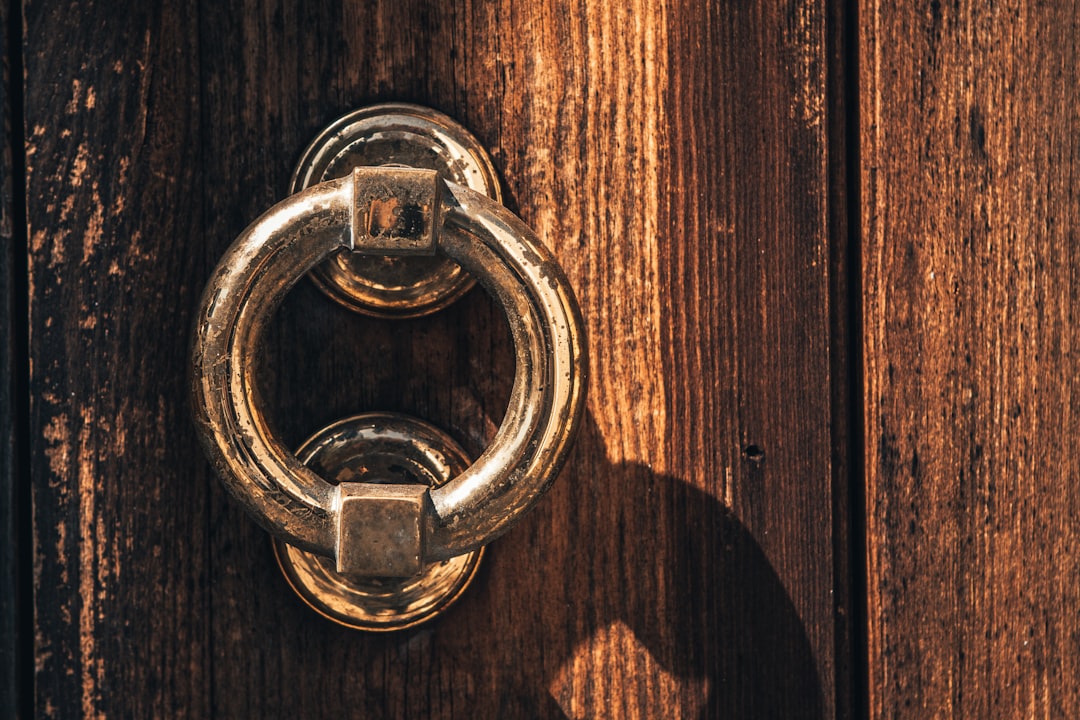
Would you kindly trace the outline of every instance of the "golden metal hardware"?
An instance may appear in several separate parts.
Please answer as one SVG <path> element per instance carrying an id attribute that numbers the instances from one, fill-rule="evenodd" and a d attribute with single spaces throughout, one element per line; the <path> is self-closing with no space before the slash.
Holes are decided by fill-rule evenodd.
<path id="1" fill-rule="evenodd" d="M 302 155 L 292 178 L 290 194 L 297 193 L 312 185 L 349 175 L 355 167 L 392 165 L 437 170 L 445 179 L 481 193 L 501 203 L 501 190 L 491 160 L 477 140 L 460 125 L 443 114 L 421 106 L 389 102 L 356 110 L 333 122 L 316 137 Z M 316 266 L 311 273 L 312 280 L 333 300 L 359 313 L 391 318 L 414 317 L 434 312 L 453 302 L 473 286 L 473 278 L 447 256 L 424 257 L 374 256 L 342 251 Z"/>
<path id="2" fill-rule="evenodd" d="M 332 559 L 304 551 L 275 537 L 274 546 L 278 561 L 291 586 L 315 611 L 343 625 L 364 630 L 397 630 L 415 625 L 439 614 L 458 598 L 472 580 L 483 553 L 483 548 L 445 560 L 425 564 L 408 578 L 360 577 L 341 574 Z M 367 413 L 334 423 L 315 434 L 296 451 L 299 459 L 326 480 L 336 483 L 359 480 L 365 483 L 394 482 L 393 487 L 437 488 L 466 469 L 470 461 L 463 449 L 446 434 L 415 418 L 389 413 Z M 388 487 L 370 483 L 371 488 Z"/>
<path id="3" fill-rule="evenodd" d="M 506 531 L 544 492 L 565 460 L 585 403 L 586 352 L 580 312 L 562 270 L 528 227 L 493 199 L 442 178 L 436 170 L 400 167 L 355 167 L 348 176 L 313 185 L 276 205 L 245 230 L 223 256 L 204 293 L 195 330 L 192 357 L 192 384 L 195 420 L 204 448 L 232 495 L 272 534 L 297 548 L 334 560 L 334 572 L 345 578 L 414 578 L 432 565 L 478 549 Z M 472 465 L 425 489 L 414 484 L 331 483 L 306 466 L 269 432 L 254 381 L 254 349 L 274 309 L 294 282 L 334 254 L 368 258 L 392 256 L 447 258 L 477 280 L 505 310 L 514 342 L 517 365 L 509 406 L 493 442 Z"/>

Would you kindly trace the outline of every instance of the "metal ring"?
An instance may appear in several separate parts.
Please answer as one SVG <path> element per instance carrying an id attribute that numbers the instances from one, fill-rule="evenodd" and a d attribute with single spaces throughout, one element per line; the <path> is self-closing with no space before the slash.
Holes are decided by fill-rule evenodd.
<path id="1" fill-rule="evenodd" d="M 198 433 L 217 471 L 238 501 L 269 531 L 302 548 L 338 559 L 340 570 L 346 553 L 342 538 L 364 513 L 352 514 L 354 501 L 365 508 L 381 500 L 350 495 L 350 487 L 332 485 L 310 471 L 269 431 L 254 382 L 254 353 L 266 323 L 290 287 L 314 266 L 341 247 L 371 254 L 445 254 L 468 270 L 505 310 L 515 346 L 516 371 L 508 409 L 494 440 L 473 465 L 445 485 L 427 490 L 425 498 L 385 500 L 412 504 L 413 510 L 392 509 L 391 513 L 418 513 L 417 563 L 445 559 L 480 547 L 506 531 L 545 491 L 564 461 L 583 412 L 586 383 L 586 349 L 580 310 L 561 268 L 523 222 L 492 199 L 439 178 L 433 171 L 399 168 L 357 168 L 351 176 L 316 185 L 279 203 L 248 227 L 227 251 L 208 282 L 197 317 L 192 354 L 193 405 Z"/>

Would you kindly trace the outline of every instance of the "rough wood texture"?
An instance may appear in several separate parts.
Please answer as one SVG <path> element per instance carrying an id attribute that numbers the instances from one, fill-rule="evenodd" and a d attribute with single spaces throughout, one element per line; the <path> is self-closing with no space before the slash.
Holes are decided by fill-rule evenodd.
<path id="1" fill-rule="evenodd" d="M 1080 12 L 1074 3 L 960 2 L 951 3 L 865 2 L 860 11 L 862 201 L 864 246 L 867 517 L 868 522 L 870 710 L 872 717 L 1080 717 L 1080 524 L 1080 470 L 1076 327 L 1080 306 L 1080 109 L 1078 105 Z"/>
<path id="2" fill-rule="evenodd" d="M 45 717 L 209 717 L 212 684 L 208 613 L 208 474 L 199 456 L 186 403 L 186 352 L 190 319 L 206 263 L 201 221 L 204 191 L 200 165 L 198 60 L 194 8 L 133 2 L 122 8 L 112 4 L 31 4 L 25 8 L 25 108 L 30 256 L 31 452 L 35 533 L 36 713 Z"/>
<path id="3" fill-rule="evenodd" d="M 27 11 L 27 110 L 31 246 L 34 470 L 40 714 L 114 717 L 832 717 L 846 712 L 837 677 L 835 619 L 847 591 L 834 575 L 834 520 L 824 7 L 814 2 L 716 4 L 639 1 L 627 3 L 224 3 L 62 7 L 34 2 Z M 589 416 L 570 465 L 538 510 L 492 547 L 476 584 L 443 621 L 414 631 L 377 637 L 344 631 L 315 616 L 285 587 L 265 537 L 209 478 L 187 417 L 184 382 L 188 331 L 198 290 L 232 237 L 282 195 L 298 152 L 323 125 L 354 106 L 389 99 L 420 102 L 457 117 L 490 149 L 513 208 L 545 238 L 579 292 L 593 350 Z M 334 306 L 305 281 L 287 299 L 265 344 L 264 392 L 281 435 L 294 444 L 329 421 L 363 409 L 401 410 L 432 420 L 478 453 L 500 420 L 514 370 L 504 320 L 480 291 L 436 317 L 394 324 L 356 317 Z"/>

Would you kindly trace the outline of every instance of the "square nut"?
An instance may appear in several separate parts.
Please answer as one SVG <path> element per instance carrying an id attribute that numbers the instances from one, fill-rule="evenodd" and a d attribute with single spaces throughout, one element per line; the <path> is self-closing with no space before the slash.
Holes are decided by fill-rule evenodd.
<path id="1" fill-rule="evenodd" d="M 403 167 L 382 166 L 378 167 L 358 167 L 353 170 L 354 194 L 352 225 L 354 251 L 366 254 L 391 255 L 435 255 L 440 219 L 440 190 L 442 182 L 436 171 Z"/>
<path id="2" fill-rule="evenodd" d="M 342 483 L 340 487 L 341 501 L 338 523 L 337 572 L 348 576 L 367 577 L 410 577 L 419 574 L 423 566 L 424 547 L 425 507 L 428 502 L 428 487 L 420 485 L 385 485 L 365 483 Z"/>

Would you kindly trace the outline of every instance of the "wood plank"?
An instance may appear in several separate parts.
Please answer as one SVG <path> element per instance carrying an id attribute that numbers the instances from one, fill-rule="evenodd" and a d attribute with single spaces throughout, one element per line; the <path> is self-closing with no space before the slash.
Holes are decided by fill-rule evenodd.
<path id="1" fill-rule="evenodd" d="M 1080 420 L 1074 387 L 1080 364 L 1075 326 L 1080 305 L 1080 184 L 1080 110 L 1077 105 L 1080 11 L 1075 3 L 969 2 L 912 4 L 878 0 L 860 4 L 864 325 L 870 694 L 871 717 L 1080 717 L 1080 615 L 1080 528 L 1077 524 Z"/>
<path id="2" fill-rule="evenodd" d="M 197 35 L 193 8 L 182 3 L 28 3 L 25 9 L 25 110 L 30 254 L 31 454 L 34 512 L 35 650 L 36 715 L 43 717 L 209 717 L 210 667 L 207 612 L 207 479 L 186 406 L 186 354 L 192 312 L 200 287 L 202 179 L 200 173 Z"/>
<path id="3" fill-rule="evenodd" d="M 380 100 L 410 100 L 443 110 L 468 126 L 492 152 L 512 206 L 553 249 L 580 294 L 591 340 L 593 373 L 589 417 L 569 468 L 534 514 L 493 546 L 476 585 L 441 623 L 396 636 L 362 636 L 328 625 L 287 593 L 263 534 L 215 492 L 211 522 L 215 709 L 224 716 L 327 714 L 345 707 L 372 717 L 830 717 L 836 714 L 835 612 L 843 594 L 834 577 L 830 355 L 829 244 L 826 208 L 825 19 L 821 3 L 700 4 L 643 1 L 619 4 L 369 2 L 357 5 L 232 2 L 208 6 L 202 20 L 209 257 L 217 257 L 245 224 L 283 195 L 295 156 L 320 127 L 352 107 Z M 362 409 L 395 409 L 427 418 L 461 438 L 474 452 L 484 447 L 505 405 L 512 368 L 503 321 L 484 295 L 476 292 L 442 316 L 392 324 L 348 316 L 303 282 L 287 299 L 267 344 L 265 380 L 279 431 L 292 443 L 331 420 Z"/>

